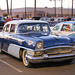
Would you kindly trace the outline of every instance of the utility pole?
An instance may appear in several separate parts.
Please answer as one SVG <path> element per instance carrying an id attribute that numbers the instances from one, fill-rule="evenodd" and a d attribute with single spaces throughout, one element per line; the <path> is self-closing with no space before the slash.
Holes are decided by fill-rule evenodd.
<path id="1" fill-rule="evenodd" d="M 11 5 L 10 10 L 10 14 L 12 17 L 12 0 L 11 0 Z"/>
<path id="2" fill-rule="evenodd" d="M 36 0 L 35 0 L 34 5 L 34 15 L 36 18 Z"/>
<path id="3" fill-rule="evenodd" d="M 26 0 L 25 1 L 25 20 L 26 18 Z"/>
<path id="4" fill-rule="evenodd" d="M 7 13 L 9 16 L 9 11 L 8 0 L 6 0 L 7 6 Z"/>
<path id="5" fill-rule="evenodd" d="M 61 0 L 61 17 L 63 17 L 63 8 L 62 3 L 63 5 L 63 0 Z"/>
<path id="6" fill-rule="evenodd" d="M 56 16 L 56 0 L 55 1 L 55 10 L 54 8 L 55 14 L 55 18 Z"/>
<path id="7" fill-rule="evenodd" d="M 73 0 L 72 1 L 72 15 L 71 15 L 73 18 Z"/>

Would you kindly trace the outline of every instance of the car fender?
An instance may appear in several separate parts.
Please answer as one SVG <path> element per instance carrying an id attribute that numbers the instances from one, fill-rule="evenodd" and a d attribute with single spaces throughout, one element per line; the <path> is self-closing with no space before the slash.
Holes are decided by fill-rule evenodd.
<path id="1" fill-rule="evenodd" d="M 28 49 L 26 48 L 18 45 L 12 44 L 10 44 L 8 48 L 8 52 L 6 52 L 18 58 L 20 58 L 20 51 L 21 49 L 26 50 Z"/>

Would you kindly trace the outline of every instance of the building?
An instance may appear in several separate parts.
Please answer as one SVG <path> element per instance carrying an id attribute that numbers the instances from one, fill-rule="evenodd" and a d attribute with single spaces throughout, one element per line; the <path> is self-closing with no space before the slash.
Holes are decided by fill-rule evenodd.
<path id="1" fill-rule="evenodd" d="M 44 7 L 46 8 L 37 8 L 37 10 L 36 15 L 40 17 L 43 17 L 45 13 L 47 13 L 49 17 L 53 17 L 55 13 L 55 8 L 50 8 Z M 23 18 L 25 17 L 25 8 L 16 8 L 18 9 L 13 9 L 12 12 L 12 16 L 14 16 L 18 15 Z M 34 8 L 28 7 L 26 9 L 26 16 L 27 18 L 31 18 L 34 17 Z M 63 16 L 71 16 L 71 12 L 72 10 L 68 8 L 67 10 L 67 8 L 63 8 Z M 61 8 L 56 8 L 56 14 L 57 16 L 61 16 Z M 1 11 L 0 14 L 1 17 L 2 13 L 7 13 L 7 11 L 5 10 L 0 10 Z M 73 14 L 74 12 L 74 17 L 75 15 L 75 8 Z"/>

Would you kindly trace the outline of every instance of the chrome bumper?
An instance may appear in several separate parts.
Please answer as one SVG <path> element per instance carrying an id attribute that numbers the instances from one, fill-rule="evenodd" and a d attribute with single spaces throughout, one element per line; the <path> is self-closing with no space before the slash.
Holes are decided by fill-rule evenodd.
<path id="1" fill-rule="evenodd" d="M 38 63 L 51 61 L 62 61 L 66 60 L 73 59 L 75 58 L 75 54 L 70 54 L 58 55 L 49 56 L 46 54 L 42 57 L 33 57 L 26 55 L 26 58 L 32 63 Z"/>
<path id="2" fill-rule="evenodd" d="M 57 46 L 57 47 L 50 47 L 50 48 L 47 48 L 43 50 L 43 54 L 41 56 L 33 57 L 27 54 L 26 57 L 32 63 L 48 62 L 48 61 L 64 61 L 64 60 L 74 59 L 75 58 L 75 48 L 73 46 Z M 63 50 L 64 48 L 67 48 L 68 50 L 65 52 L 65 50 Z M 58 48 L 57 52 L 54 52 L 54 48 L 55 50 Z M 51 54 L 50 50 L 52 49 L 52 51 L 53 53 Z M 47 49 L 49 52 L 47 52 Z M 70 51 L 69 49 L 71 49 Z M 29 53 L 31 53 L 30 51 Z M 34 54 L 33 52 L 32 54 Z M 62 50 L 61 50 L 62 49 Z M 72 49 L 73 49 L 73 50 Z M 41 51 L 41 50 L 40 50 Z M 63 52 L 64 51 L 64 52 Z"/>

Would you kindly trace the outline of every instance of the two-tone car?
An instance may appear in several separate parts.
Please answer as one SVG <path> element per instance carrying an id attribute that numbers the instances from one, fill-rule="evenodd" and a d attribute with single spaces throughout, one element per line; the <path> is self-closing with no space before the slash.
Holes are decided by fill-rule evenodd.
<path id="1" fill-rule="evenodd" d="M 56 34 L 69 35 L 75 34 L 75 21 L 65 21 L 67 22 L 63 22 L 59 23 L 52 28 L 52 32 Z"/>
<path id="2" fill-rule="evenodd" d="M 69 37 L 64 37 L 51 34 L 50 28 L 48 24 L 49 23 L 44 21 L 40 21 L 24 20 L 14 20 L 16 21 L 11 21 L 6 23 L 3 28 L 2 32 L 0 32 L 0 49 L 1 53 L 4 52 L 5 52 L 16 57 L 20 59 L 23 59 L 23 62 L 26 67 L 30 67 L 33 65 L 31 64 L 44 62 L 55 61 L 64 61 L 66 63 L 71 63 L 72 61 L 75 57 L 75 51 L 74 44 L 72 40 L 73 39 L 67 38 Z"/>

